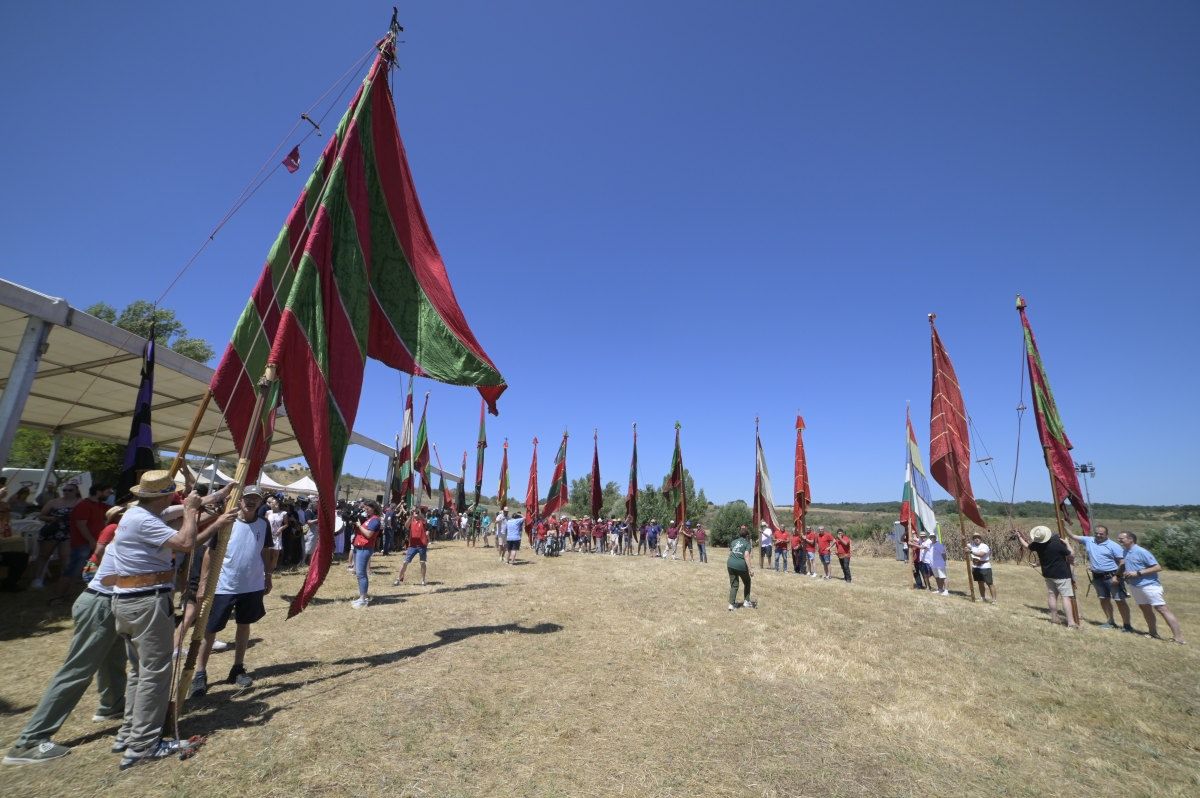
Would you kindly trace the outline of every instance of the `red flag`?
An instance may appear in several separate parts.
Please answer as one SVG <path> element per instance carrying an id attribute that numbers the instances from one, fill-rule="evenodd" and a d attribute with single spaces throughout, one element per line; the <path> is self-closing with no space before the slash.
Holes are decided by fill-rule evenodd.
<path id="1" fill-rule="evenodd" d="M 633 447 L 627 493 L 625 500 L 627 515 L 630 519 L 631 528 L 637 529 L 638 515 L 638 475 L 637 452 L 637 430 L 635 421 L 633 425 Z"/>
<path id="2" fill-rule="evenodd" d="M 281 163 L 286 168 L 289 173 L 294 173 L 298 171 L 300 167 L 300 152 L 298 144 L 289 153 Z"/>
<path id="3" fill-rule="evenodd" d="M 537 477 L 537 452 L 538 440 L 535 436 L 533 440 L 533 454 L 530 469 L 525 502 L 525 529 L 532 543 L 533 525 L 538 520 L 539 510 L 539 495 Z"/>
<path id="4" fill-rule="evenodd" d="M 675 523 L 678 528 L 682 528 L 687 519 L 687 513 L 684 471 L 680 443 L 681 424 L 677 421 L 675 425 L 676 436 L 671 468 L 663 489 L 664 495 L 672 509 Z"/>
<path id="5" fill-rule="evenodd" d="M 1026 315 L 1024 300 L 1018 294 L 1017 307 L 1024 332 L 1027 362 L 1036 421 L 1047 467 L 1052 479 L 1055 503 L 1060 506 L 1067 501 L 1076 509 L 1084 535 L 1090 534 L 1091 526 L 1088 509 L 1084 500 L 1071 454 L 1072 445 L 1067 436 L 1053 397 L 1035 339 Z"/>
<path id="6" fill-rule="evenodd" d="M 600 516 L 602 505 L 602 490 L 601 486 L 598 456 L 598 432 L 594 431 L 594 448 L 592 468 L 590 478 L 590 514 L 593 519 Z"/>
<path id="7" fill-rule="evenodd" d="M 506 437 L 503 444 L 503 450 L 497 497 L 498 504 L 500 509 L 506 509 L 507 505 L 509 484 L 508 461 L 508 442 Z"/>
<path id="8" fill-rule="evenodd" d="M 566 459 L 568 435 L 565 430 L 562 440 L 554 462 L 554 469 L 551 484 L 545 505 L 541 508 L 541 515 L 548 518 L 561 507 L 566 505 L 568 501 L 568 485 L 566 473 Z"/>
<path id="9" fill-rule="evenodd" d="M 794 526 L 797 531 L 803 532 L 804 520 L 808 507 L 811 502 L 811 496 L 806 459 L 802 436 L 802 432 L 805 428 L 803 418 L 797 414 L 795 427 L 796 429 L 793 516 Z"/>
<path id="10" fill-rule="evenodd" d="M 979 527 L 987 527 L 974 500 L 969 474 L 971 460 L 967 420 L 962 394 L 955 372 L 936 329 L 935 314 L 929 314 L 932 344 L 933 368 L 930 426 L 930 474 L 957 501 L 960 512 Z"/>

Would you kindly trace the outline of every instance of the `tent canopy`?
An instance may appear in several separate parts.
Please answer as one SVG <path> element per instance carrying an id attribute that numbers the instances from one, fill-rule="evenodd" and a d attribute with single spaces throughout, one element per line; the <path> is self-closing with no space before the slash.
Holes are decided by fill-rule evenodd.
<path id="1" fill-rule="evenodd" d="M 20 425 L 56 433 L 120 442 L 126 442 L 140 379 L 141 357 L 146 340 L 70 306 L 65 300 L 48 296 L 0 278 L 0 376 L 0 387 L 6 400 L 15 366 L 19 366 L 29 329 L 41 322 L 49 331 L 27 396 L 15 396 Z M 160 450 L 174 451 L 184 438 L 214 373 L 211 368 L 161 346 L 157 348 L 152 412 L 155 443 Z M 215 401 L 208 404 L 190 451 L 208 458 L 237 458 L 238 452 Z M 267 461 L 274 462 L 302 456 L 285 412 L 281 407 Z M 389 456 L 394 448 L 353 432 L 350 442 Z M 14 383 L 13 391 L 21 391 L 24 386 Z M 0 460 L 8 455 L 4 446 Z"/>

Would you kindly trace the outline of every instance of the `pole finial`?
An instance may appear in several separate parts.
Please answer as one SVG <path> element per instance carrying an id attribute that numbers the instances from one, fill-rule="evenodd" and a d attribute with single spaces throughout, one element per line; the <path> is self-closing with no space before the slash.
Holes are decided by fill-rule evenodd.
<path id="1" fill-rule="evenodd" d="M 934 324 L 935 318 L 936 320 L 936 313 L 929 313 L 928 316 L 928 320 L 931 325 Z"/>

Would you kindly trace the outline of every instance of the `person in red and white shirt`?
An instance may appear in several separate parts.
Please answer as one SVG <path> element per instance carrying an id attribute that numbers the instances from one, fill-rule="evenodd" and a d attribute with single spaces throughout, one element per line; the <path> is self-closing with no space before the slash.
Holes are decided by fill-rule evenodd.
<path id="1" fill-rule="evenodd" d="M 427 512 L 423 506 L 413 512 L 408 524 L 409 540 L 408 547 L 404 561 L 397 577 L 393 582 L 393 586 L 399 586 L 404 580 L 407 568 L 413 558 L 419 556 L 421 575 L 421 586 L 426 586 L 427 552 L 429 540 L 425 517 Z"/>

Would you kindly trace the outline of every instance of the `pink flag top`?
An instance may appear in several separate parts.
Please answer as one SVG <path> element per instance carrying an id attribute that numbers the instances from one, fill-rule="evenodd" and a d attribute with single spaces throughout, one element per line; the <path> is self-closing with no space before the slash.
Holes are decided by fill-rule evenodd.
<path id="1" fill-rule="evenodd" d="M 289 173 L 294 173 L 298 171 L 300 167 L 300 152 L 298 144 L 291 150 L 281 163 L 286 168 Z"/>

